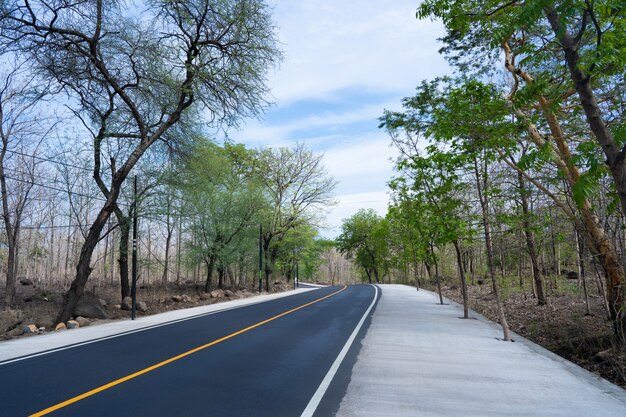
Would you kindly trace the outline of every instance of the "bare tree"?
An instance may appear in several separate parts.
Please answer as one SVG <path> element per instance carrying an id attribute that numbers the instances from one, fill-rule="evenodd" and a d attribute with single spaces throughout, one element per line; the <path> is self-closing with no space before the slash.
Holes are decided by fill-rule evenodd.
<path id="1" fill-rule="evenodd" d="M 34 110 L 41 95 L 33 92 L 32 85 L 32 79 L 24 78 L 24 72 L 17 66 L 0 75 L 0 185 L 2 205 L 2 214 L 7 243 L 7 261 L 5 307 L 12 308 L 14 301 L 16 280 L 18 265 L 19 238 L 24 212 L 31 201 L 30 195 L 35 183 L 35 169 L 38 163 L 36 156 L 28 153 L 35 152 L 46 132 L 42 129 L 41 121 L 36 118 Z"/>

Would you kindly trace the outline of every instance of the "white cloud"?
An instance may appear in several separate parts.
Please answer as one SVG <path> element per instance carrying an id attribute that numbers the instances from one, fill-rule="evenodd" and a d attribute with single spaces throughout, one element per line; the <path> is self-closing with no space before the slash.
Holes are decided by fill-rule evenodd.
<path id="1" fill-rule="evenodd" d="M 332 147 L 325 152 L 324 161 L 326 167 L 333 176 L 340 179 L 346 179 L 352 177 L 358 178 L 362 181 L 371 185 L 371 176 L 388 180 L 392 173 L 393 163 L 391 159 L 397 157 L 397 151 L 389 145 L 390 143 L 389 138 L 384 134 L 380 133 L 363 138 L 355 138 L 346 145 Z"/>
<path id="2" fill-rule="evenodd" d="M 321 230 L 321 234 L 327 238 L 335 238 L 341 231 L 341 225 L 343 220 L 350 217 L 362 208 L 367 209 L 372 208 L 382 216 L 386 215 L 389 198 L 386 190 L 376 191 L 352 194 L 346 194 L 337 196 L 338 203 L 326 217 L 327 228 Z"/>
<path id="3" fill-rule="evenodd" d="M 385 133 L 376 128 L 384 109 L 399 109 L 401 97 L 410 95 L 421 81 L 450 73 L 450 69 L 438 52 L 440 45 L 436 39 L 445 35 L 441 23 L 415 19 L 415 13 L 419 0 L 369 0 L 365 1 L 347 0 L 274 0 L 274 20 L 286 55 L 282 66 L 269 78 L 278 111 L 268 116 L 269 121 L 248 121 L 243 130 L 230 133 L 231 138 L 251 146 L 290 146 L 297 141 L 304 141 L 311 149 L 325 151 L 324 163 L 328 170 L 339 182 L 336 192 L 337 205 L 327 216 L 328 228 L 320 232 L 327 237 L 337 237 L 343 219 L 348 218 L 361 208 L 372 208 L 382 215 L 386 213 L 389 198 L 386 184 L 393 175 L 393 158 L 397 155 Z M 292 114 L 293 118 L 284 121 L 287 114 Z M 324 109 L 325 102 L 334 111 Z"/>
<path id="4" fill-rule="evenodd" d="M 325 97 L 346 86 L 360 86 L 381 91 L 406 91 L 416 85 L 421 79 L 430 78 L 448 71 L 445 61 L 437 52 L 440 47 L 436 39 L 444 34 L 441 23 L 415 19 L 416 0 L 398 0 L 391 2 L 384 0 L 352 1 L 322 0 L 305 0 L 301 1 L 277 1 L 275 7 L 275 18 L 280 39 L 284 44 L 285 60 L 282 66 L 271 78 L 273 93 L 279 105 L 306 97 Z"/>

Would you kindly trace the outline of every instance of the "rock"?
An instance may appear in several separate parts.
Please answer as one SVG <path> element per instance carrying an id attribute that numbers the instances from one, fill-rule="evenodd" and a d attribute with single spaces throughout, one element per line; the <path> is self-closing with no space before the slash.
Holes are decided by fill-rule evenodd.
<path id="1" fill-rule="evenodd" d="M 21 278 L 20 280 L 19 278 L 19 283 L 24 286 L 32 286 L 34 285 L 33 281 L 27 278 Z"/>
<path id="2" fill-rule="evenodd" d="M 55 331 L 58 331 L 67 330 L 67 325 L 66 327 L 65 323 L 58 323 L 55 328 Z M 69 322 L 68 323 L 69 325 Z"/>
<path id="3" fill-rule="evenodd" d="M 183 300 L 183 296 L 178 295 L 174 295 L 173 297 L 172 295 L 172 300 L 175 302 L 182 302 Z"/>
<path id="4" fill-rule="evenodd" d="M 13 337 L 19 336 L 23 334 L 24 332 L 22 328 L 18 326 L 7 333 L 8 336 Z"/>
<path id="5" fill-rule="evenodd" d="M 147 306 L 146 302 L 142 301 L 138 301 L 136 306 L 137 310 L 142 312 L 146 312 L 148 307 Z"/>
<path id="6" fill-rule="evenodd" d="M 45 332 L 46 328 L 42 326 L 37 329 L 38 333 L 42 333 Z"/>
<path id="7" fill-rule="evenodd" d="M 205 301 L 211 298 L 211 294 L 209 293 L 202 293 L 201 295 L 200 293 L 199 299 Z"/>
<path id="8" fill-rule="evenodd" d="M 125 297 L 122 301 L 121 305 L 121 309 L 126 311 L 130 311 L 132 308 L 132 298 L 130 297 Z"/>
<path id="9" fill-rule="evenodd" d="M 90 320 L 84 317 L 80 316 L 78 316 L 75 320 L 79 325 L 81 327 L 85 327 L 89 325 L 90 324 Z"/>
<path id="10" fill-rule="evenodd" d="M 242 293 L 246 293 L 249 291 L 245 288 L 241 290 Z"/>
<path id="11" fill-rule="evenodd" d="M 18 326 L 22 323 L 23 319 L 23 313 L 19 310 L 7 310 L 5 311 L 0 311 L 0 334 L 4 333 Z"/>
<path id="12" fill-rule="evenodd" d="M 75 315 L 79 315 L 85 317 L 99 319 L 108 319 L 108 314 L 100 304 L 98 300 L 92 299 L 81 299 L 78 304 L 74 312 Z"/>
<path id="13" fill-rule="evenodd" d="M 106 300 L 102 299 L 97 300 L 102 307 L 107 307 L 108 304 Z"/>
<path id="14" fill-rule="evenodd" d="M 185 294 L 185 295 L 182 296 L 183 301 L 185 302 L 189 302 L 193 301 L 191 299 L 191 297 L 189 297 L 189 296 Z"/>
<path id="15" fill-rule="evenodd" d="M 233 292 L 230 290 L 226 290 L 225 289 L 224 294 L 227 297 L 231 297 L 233 296 Z"/>
<path id="16" fill-rule="evenodd" d="M 74 320 L 71 320 L 67 322 L 67 328 L 70 329 L 75 329 L 80 327 L 80 325 L 78 321 Z"/>
<path id="17" fill-rule="evenodd" d="M 212 298 L 220 298 L 224 297 L 224 291 L 220 289 L 219 289 L 211 292 L 210 294 Z"/>
<path id="18" fill-rule="evenodd" d="M 39 332 L 38 331 L 38 327 L 33 324 L 28 324 L 30 325 L 24 325 L 22 328 L 24 334 L 35 333 Z"/>

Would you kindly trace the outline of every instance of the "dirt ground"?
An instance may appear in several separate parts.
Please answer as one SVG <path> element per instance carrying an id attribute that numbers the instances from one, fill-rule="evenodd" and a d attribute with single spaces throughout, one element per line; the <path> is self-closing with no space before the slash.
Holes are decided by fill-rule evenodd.
<path id="1" fill-rule="evenodd" d="M 171 284 L 167 289 L 161 286 L 140 286 L 137 290 L 137 300 L 145 302 L 147 306 L 146 312 L 136 311 L 138 317 L 161 313 L 162 312 L 218 303 L 235 299 L 245 298 L 257 295 L 259 291 L 255 288 L 224 288 L 227 295 L 217 298 L 200 297 L 204 291 L 203 284 L 188 283 L 180 285 Z M 23 319 L 19 327 L 33 323 L 38 328 L 45 328 L 44 332 L 53 331 L 54 320 L 59 310 L 64 292 L 60 289 L 39 288 L 35 285 L 22 285 L 18 284 L 15 310 L 21 310 Z M 89 319 L 91 325 L 99 324 L 115 320 L 131 318 L 131 311 L 121 310 L 119 290 L 117 286 L 105 286 L 100 288 L 95 287 L 85 292 L 83 296 L 99 301 L 108 315 L 107 319 Z M 273 286 L 273 292 L 281 292 L 291 289 L 292 285 L 282 282 L 276 282 Z M 0 340 L 6 340 L 16 337 L 26 337 L 30 335 L 11 336 L 7 334 L 0 334 Z M 0 299 L 4 301 L 4 288 L 0 288 Z"/>
<path id="2" fill-rule="evenodd" d="M 600 297 L 596 295 L 589 298 L 591 315 L 586 315 L 585 303 L 582 295 L 565 293 L 548 295 L 548 305 L 538 306 L 531 292 L 513 291 L 505 287 L 503 291 L 506 317 L 511 330 L 594 373 L 626 389 L 626 349 L 612 347 L 612 330 Z M 469 286 L 470 308 L 482 314 L 497 323 L 498 321 L 495 298 L 491 291 L 491 284 Z M 462 296 L 457 285 L 452 284 L 442 287 L 443 296 L 462 304 Z"/>

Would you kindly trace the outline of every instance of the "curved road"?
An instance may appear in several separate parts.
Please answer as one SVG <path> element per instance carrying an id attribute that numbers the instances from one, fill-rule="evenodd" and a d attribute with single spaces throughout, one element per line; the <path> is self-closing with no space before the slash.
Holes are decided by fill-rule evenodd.
<path id="1" fill-rule="evenodd" d="M 330 287 L 226 311 L 43 355 L 0 364 L 0 401 L 4 416 L 150 416 L 288 416 L 313 415 L 331 415 L 337 409 L 348 382 L 350 370 L 372 313 L 377 289 L 366 284 L 347 287 Z M 346 344 L 357 327 L 365 318 L 365 324 L 358 333 L 344 361 L 340 360 L 346 352 Z M 341 364 L 337 372 L 327 375 L 333 365 Z M 329 390 L 323 389 L 331 381 Z"/>

